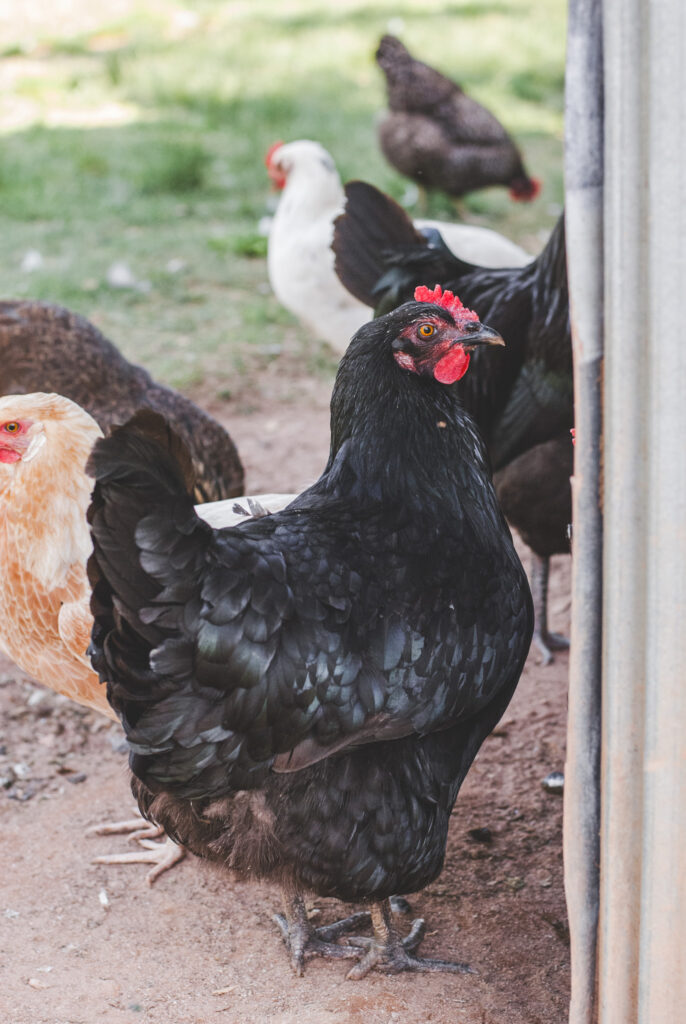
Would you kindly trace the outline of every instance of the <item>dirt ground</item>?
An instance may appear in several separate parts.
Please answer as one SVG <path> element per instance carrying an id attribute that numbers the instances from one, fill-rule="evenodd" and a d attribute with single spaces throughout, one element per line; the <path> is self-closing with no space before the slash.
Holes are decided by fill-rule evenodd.
<path id="1" fill-rule="evenodd" d="M 478 974 L 393 976 L 374 974 L 359 982 L 345 981 L 346 962 L 310 961 L 303 978 L 293 977 L 271 914 L 279 908 L 279 895 L 271 887 L 236 881 L 190 856 L 148 888 L 145 866 L 92 865 L 93 856 L 132 848 L 124 836 L 85 837 L 86 828 L 105 820 L 131 817 L 132 802 L 120 727 L 35 685 L 7 661 L 0 661 L 0 1024 L 261 1024 L 453 1024 L 559 1024 L 568 1014 L 569 952 L 563 887 L 561 837 L 562 799 L 541 787 L 545 775 L 563 768 L 568 658 L 562 653 L 551 666 L 542 667 L 532 651 L 511 707 L 476 759 L 453 811 L 445 868 L 438 880 L 411 899 L 413 914 L 428 920 L 422 954 L 468 961 Z M 322 470 L 328 447 L 328 383 L 291 380 L 276 389 L 276 398 L 255 402 L 249 410 L 222 406 L 211 410 L 228 425 L 246 465 L 249 492 L 298 490 Z M 551 627 L 566 632 L 569 627 L 569 559 L 555 560 L 551 576 Z M 322 922 L 334 920 L 344 908 L 332 900 L 315 900 Z M 489 843 L 469 835 L 474 829 L 490 829 Z"/>

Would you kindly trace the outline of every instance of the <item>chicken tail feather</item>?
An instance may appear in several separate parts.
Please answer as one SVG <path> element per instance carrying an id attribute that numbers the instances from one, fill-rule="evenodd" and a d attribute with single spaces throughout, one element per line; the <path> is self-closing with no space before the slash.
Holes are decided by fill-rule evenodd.
<path id="1" fill-rule="evenodd" d="M 386 270 L 386 256 L 389 250 L 413 248 L 427 244 L 401 206 L 374 186 L 362 181 L 350 181 L 345 186 L 346 202 L 344 212 L 336 218 L 332 248 L 334 252 L 336 273 L 347 290 L 359 300 L 370 306 L 375 306 L 374 287 Z"/>
<path id="2" fill-rule="evenodd" d="M 336 218 L 332 248 L 335 255 L 335 271 L 346 289 L 359 300 L 374 308 L 375 317 L 382 315 L 413 299 L 415 286 L 422 284 L 430 288 L 450 277 L 470 271 L 474 267 L 455 256 L 445 243 L 439 231 L 433 228 L 418 231 L 404 209 L 387 195 L 365 182 L 353 181 L 344 186 L 347 199 L 344 212 Z"/>
<path id="3" fill-rule="evenodd" d="M 190 456 L 183 442 L 161 416 L 146 409 L 96 443 L 86 466 L 95 483 L 88 515 L 94 550 L 88 562 L 88 574 L 92 589 L 91 608 L 94 624 L 89 654 L 94 668 L 108 685 L 108 698 L 116 711 L 121 712 L 125 701 L 145 701 L 160 682 L 149 669 L 149 652 L 178 631 L 178 620 L 195 586 L 202 557 L 213 531 L 196 515 L 191 495 L 195 481 Z M 126 646 L 126 659 L 118 657 L 119 645 Z"/>

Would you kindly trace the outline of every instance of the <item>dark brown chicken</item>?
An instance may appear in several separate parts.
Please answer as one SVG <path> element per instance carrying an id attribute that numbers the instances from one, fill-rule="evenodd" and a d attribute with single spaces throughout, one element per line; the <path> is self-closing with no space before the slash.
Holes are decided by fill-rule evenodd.
<path id="1" fill-rule="evenodd" d="M 532 200 L 538 193 L 541 185 L 526 172 L 519 150 L 506 130 L 493 114 L 465 93 L 459 85 L 428 65 L 413 58 L 401 41 L 392 35 L 383 35 L 375 57 L 386 78 L 389 112 L 379 124 L 378 133 L 381 149 L 392 166 L 427 190 L 439 190 L 457 198 L 471 191 L 495 185 L 509 186 L 511 197 L 517 200 Z"/>
<path id="2" fill-rule="evenodd" d="M 390 917 L 388 897 L 421 889 L 441 871 L 452 806 L 475 755 L 510 701 L 527 655 L 533 622 L 529 587 L 493 490 L 484 446 L 467 413 L 453 399 L 449 386 L 467 371 L 471 352 L 502 341 L 459 302 L 437 290 L 359 329 L 341 361 L 331 402 L 331 455 L 320 479 L 282 511 L 233 528 L 215 531 L 197 517 L 188 494 L 191 473 L 181 446 L 159 418 L 146 413 L 95 444 L 89 467 L 96 479 L 89 516 L 95 550 L 89 564 L 95 622 L 91 654 L 129 739 L 134 786 L 141 810 L 196 853 L 253 877 L 269 878 L 283 887 L 285 917 L 278 919 L 296 972 L 314 954 L 358 959 L 348 977 L 359 978 L 373 968 L 388 972 L 464 970 L 466 966 L 415 956 L 424 925 L 417 921 L 403 941 Z M 346 930 L 359 927 L 365 915 L 315 930 L 305 912 L 304 890 L 370 905 L 375 935 L 336 943 Z"/>
<path id="3" fill-rule="evenodd" d="M 195 499 L 197 503 L 220 500 L 242 494 L 244 489 L 243 468 L 234 444 L 222 426 L 183 395 L 154 381 L 144 369 L 128 362 L 112 343 L 87 319 L 64 308 L 35 301 L 0 301 L 0 395 L 52 392 L 65 396 L 87 411 L 104 431 L 112 425 L 126 421 L 140 408 L 147 407 L 164 415 L 174 426 L 190 449 L 196 475 Z"/>

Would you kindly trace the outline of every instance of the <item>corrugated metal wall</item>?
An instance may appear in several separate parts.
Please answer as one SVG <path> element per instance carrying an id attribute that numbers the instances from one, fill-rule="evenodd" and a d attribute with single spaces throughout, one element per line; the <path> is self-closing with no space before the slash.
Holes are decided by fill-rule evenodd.
<path id="1" fill-rule="evenodd" d="M 604 527 L 602 550 L 602 697 L 599 914 L 596 977 L 589 918 L 598 897 L 586 847 L 574 837 L 580 829 L 593 836 L 594 793 L 585 809 L 579 780 L 591 778 L 579 762 L 588 755 L 588 739 L 578 735 L 583 719 L 571 716 L 565 823 L 566 880 L 573 940 L 573 990 L 571 1020 L 576 1024 L 593 1020 L 592 989 L 596 989 L 599 1024 L 673 1024 L 686 1018 L 686 500 L 686 344 L 683 307 L 686 296 L 686 4 L 680 0 L 603 0 L 604 136 L 603 229 L 583 221 L 584 203 L 568 202 L 568 219 L 579 240 L 569 248 L 573 311 L 588 300 L 595 314 L 604 309 L 604 345 L 602 493 Z M 573 642 L 584 636 L 583 581 L 596 569 L 583 543 L 588 524 L 575 492 Z M 589 707 L 591 661 L 577 649 L 570 661 L 570 707 Z M 590 47 L 598 35 L 599 0 L 570 0 L 570 20 Z M 574 491 L 584 491 L 591 442 L 578 436 Z M 599 300 L 582 264 L 589 254 L 604 273 Z M 577 324 L 574 355 L 586 359 L 589 325 Z M 568 129 L 567 175 L 573 170 L 578 146 Z M 588 381 L 582 386 L 579 433 L 591 426 L 582 408 L 588 400 Z M 589 20 L 584 31 L 579 17 L 584 6 Z M 571 73 L 569 103 L 576 102 Z"/>

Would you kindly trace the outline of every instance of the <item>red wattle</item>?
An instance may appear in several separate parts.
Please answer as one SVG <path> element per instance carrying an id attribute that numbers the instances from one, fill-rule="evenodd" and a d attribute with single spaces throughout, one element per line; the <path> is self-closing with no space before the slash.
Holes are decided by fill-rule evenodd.
<path id="1" fill-rule="evenodd" d="M 438 361 L 434 369 L 434 377 L 438 382 L 446 384 L 451 384 L 463 377 L 469 367 L 470 355 L 461 346 L 457 345 Z"/>

